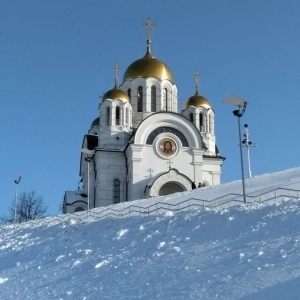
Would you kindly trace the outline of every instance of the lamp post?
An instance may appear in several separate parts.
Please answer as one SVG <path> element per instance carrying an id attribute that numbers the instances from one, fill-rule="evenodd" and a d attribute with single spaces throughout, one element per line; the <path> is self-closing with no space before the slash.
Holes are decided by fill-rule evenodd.
<path id="1" fill-rule="evenodd" d="M 87 158 L 86 156 L 85 161 L 87 161 L 88 169 L 88 181 L 87 186 L 88 184 L 87 193 L 87 213 L 89 217 L 90 201 L 90 162 L 92 157 L 94 156 L 95 152 L 94 150 L 91 150 L 84 148 L 80 151 L 83 153 L 87 154 Z"/>
<path id="2" fill-rule="evenodd" d="M 251 172 L 250 157 L 250 148 L 258 146 L 256 144 L 251 142 L 249 139 L 249 131 L 248 124 L 244 124 L 245 132 L 244 137 L 245 137 L 243 141 L 242 142 L 242 146 L 247 148 L 248 166 L 248 173 L 250 179 L 252 176 Z"/>
<path id="3" fill-rule="evenodd" d="M 16 184 L 15 195 L 15 200 L 14 215 L 14 223 L 16 223 L 17 213 L 17 209 L 18 193 L 18 184 L 19 184 L 21 180 L 21 176 L 20 175 L 16 175 L 15 178 L 14 183 Z"/>
<path id="4" fill-rule="evenodd" d="M 243 160 L 242 145 L 241 136 L 240 119 L 243 115 L 245 112 L 248 102 L 247 102 L 238 96 L 233 96 L 235 95 L 228 97 L 224 102 L 224 103 L 236 106 L 238 107 L 238 109 L 233 111 L 234 117 L 235 115 L 238 119 L 239 140 L 240 151 L 241 171 L 242 175 L 242 179 L 243 197 L 244 203 L 246 203 L 246 195 L 245 188 L 244 171 Z"/>

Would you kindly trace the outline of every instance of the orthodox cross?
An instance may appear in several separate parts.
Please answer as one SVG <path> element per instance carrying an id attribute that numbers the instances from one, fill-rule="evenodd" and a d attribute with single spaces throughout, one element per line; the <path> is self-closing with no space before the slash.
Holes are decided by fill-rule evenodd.
<path id="1" fill-rule="evenodd" d="M 118 64 L 117 64 L 113 67 L 115 71 L 115 82 L 117 86 L 118 80 L 118 74 L 121 68 L 120 68 Z"/>
<path id="2" fill-rule="evenodd" d="M 199 78 L 201 75 L 197 70 L 194 75 L 195 79 L 196 87 L 196 91 L 198 94 L 199 86 Z"/>
<path id="3" fill-rule="evenodd" d="M 147 39 L 150 40 L 151 31 L 152 27 L 156 26 L 156 23 L 152 22 L 151 21 L 149 17 L 148 18 L 146 22 L 142 22 L 142 25 L 147 27 Z"/>
<path id="4" fill-rule="evenodd" d="M 169 164 L 169 171 L 171 168 L 171 164 L 173 164 L 173 163 L 170 159 L 167 163 Z"/>
<path id="5" fill-rule="evenodd" d="M 149 168 L 147 171 L 149 172 L 149 177 L 152 177 L 152 172 L 155 171 L 151 169 L 153 168 Z"/>

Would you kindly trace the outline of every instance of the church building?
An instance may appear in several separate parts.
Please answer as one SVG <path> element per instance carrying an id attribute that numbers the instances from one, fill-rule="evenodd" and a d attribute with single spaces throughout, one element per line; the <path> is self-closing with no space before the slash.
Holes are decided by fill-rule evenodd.
<path id="1" fill-rule="evenodd" d="M 179 113 L 178 89 L 171 71 L 167 65 L 153 56 L 151 52 L 150 32 L 154 24 L 148 19 L 146 23 L 147 31 L 146 54 L 129 65 L 124 74 L 120 86 L 118 80 L 118 66 L 116 66 L 115 86 L 104 94 L 99 105 L 99 116 L 92 123 L 87 133 L 83 139 L 79 173 L 82 183 L 82 190 L 66 191 L 64 198 L 63 213 L 71 213 L 128 201 L 166 195 L 179 192 L 189 191 L 200 183 L 204 186 L 212 186 L 220 183 L 221 167 L 224 157 L 220 156 L 216 143 L 214 123 L 215 117 L 214 111 L 209 101 L 199 93 L 198 76 L 196 72 L 196 86 L 193 95 L 185 101 L 183 110 Z"/>

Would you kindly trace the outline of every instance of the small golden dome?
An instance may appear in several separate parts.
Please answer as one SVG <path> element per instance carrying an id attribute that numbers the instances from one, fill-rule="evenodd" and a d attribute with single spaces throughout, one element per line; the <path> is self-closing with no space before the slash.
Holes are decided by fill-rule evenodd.
<path id="1" fill-rule="evenodd" d="M 190 106 L 199 107 L 201 106 L 207 109 L 211 108 L 210 102 L 204 97 L 200 95 L 199 94 L 197 90 L 195 94 L 195 95 L 189 98 L 188 99 L 185 103 L 184 105 L 184 109 L 188 108 Z"/>
<path id="2" fill-rule="evenodd" d="M 155 77 L 160 79 L 163 80 L 167 79 L 174 83 L 174 79 L 172 74 L 169 68 L 166 64 L 159 60 L 153 57 L 150 50 L 150 42 L 148 39 L 147 51 L 146 55 L 142 58 L 135 61 L 129 66 L 124 74 L 123 79 L 123 81 L 139 77 L 143 77 L 146 78 L 151 77 Z"/>
<path id="3" fill-rule="evenodd" d="M 108 91 L 103 95 L 102 100 L 103 101 L 107 99 L 116 100 L 120 100 L 124 102 L 130 102 L 129 96 L 128 96 L 125 92 L 118 88 L 117 84 L 116 84 L 113 89 L 112 89 Z"/>

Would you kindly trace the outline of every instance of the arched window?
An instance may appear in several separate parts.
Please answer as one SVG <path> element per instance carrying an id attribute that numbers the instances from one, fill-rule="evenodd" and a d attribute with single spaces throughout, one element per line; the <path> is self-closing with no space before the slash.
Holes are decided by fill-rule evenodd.
<path id="1" fill-rule="evenodd" d="M 143 110 L 143 90 L 142 86 L 139 86 L 137 92 L 137 106 L 138 112 L 142 112 Z"/>
<path id="2" fill-rule="evenodd" d="M 211 115 L 209 115 L 209 133 L 213 134 L 214 128 L 213 119 Z"/>
<path id="3" fill-rule="evenodd" d="M 129 88 L 127 92 L 127 94 L 130 100 L 131 100 L 131 89 Z"/>
<path id="4" fill-rule="evenodd" d="M 156 88 L 155 86 L 151 86 L 151 112 L 156 112 Z"/>
<path id="5" fill-rule="evenodd" d="M 108 126 L 110 126 L 110 107 L 107 107 L 106 120 L 107 121 L 106 124 Z"/>
<path id="6" fill-rule="evenodd" d="M 120 180 L 116 179 L 115 179 L 113 183 L 113 203 L 119 203 L 120 201 Z"/>
<path id="7" fill-rule="evenodd" d="M 75 212 L 85 211 L 84 210 L 84 208 L 80 206 L 78 207 L 76 207 L 74 211 Z"/>
<path id="8" fill-rule="evenodd" d="M 200 128 L 200 132 L 203 132 L 204 130 L 204 122 L 203 113 L 200 113 L 199 116 L 199 122 Z"/>
<path id="9" fill-rule="evenodd" d="M 126 111 L 126 126 L 129 127 L 130 126 L 129 119 L 129 109 L 127 106 Z"/>
<path id="10" fill-rule="evenodd" d="M 168 110 L 168 95 L 166 87 L 163 91 L 163 95 L 164 107 L 167 112 Z"/>
<path id="11" fill-rule="evenodd" d="M 116 119 L 115 123 L 116 121 L 116 125 L 120 125 L 120 107 L 117 106 L 116 109 L 116 116 L 115 121 Z"/>
<path id="12" fill-rule="evenodd" d="M 188 141 L 187 140 L 183 134 L 181 132 L 174 128 L 165 126 L 166 127 L 159 127 L 153 130 L 148 136 L 146 142 L 146 144 L 151 145 L 153 145 L 154 142 L 156 137 L 160 134 L 165 133 L 169 133 L 173 134 L 179 138 L 181 142 L 183 147 L 189 147 Z"/>
<path id="13" fill-rule="evenodd" d="M 190 120 L 193 124 L 193 113 L 190 113 Z"/>

